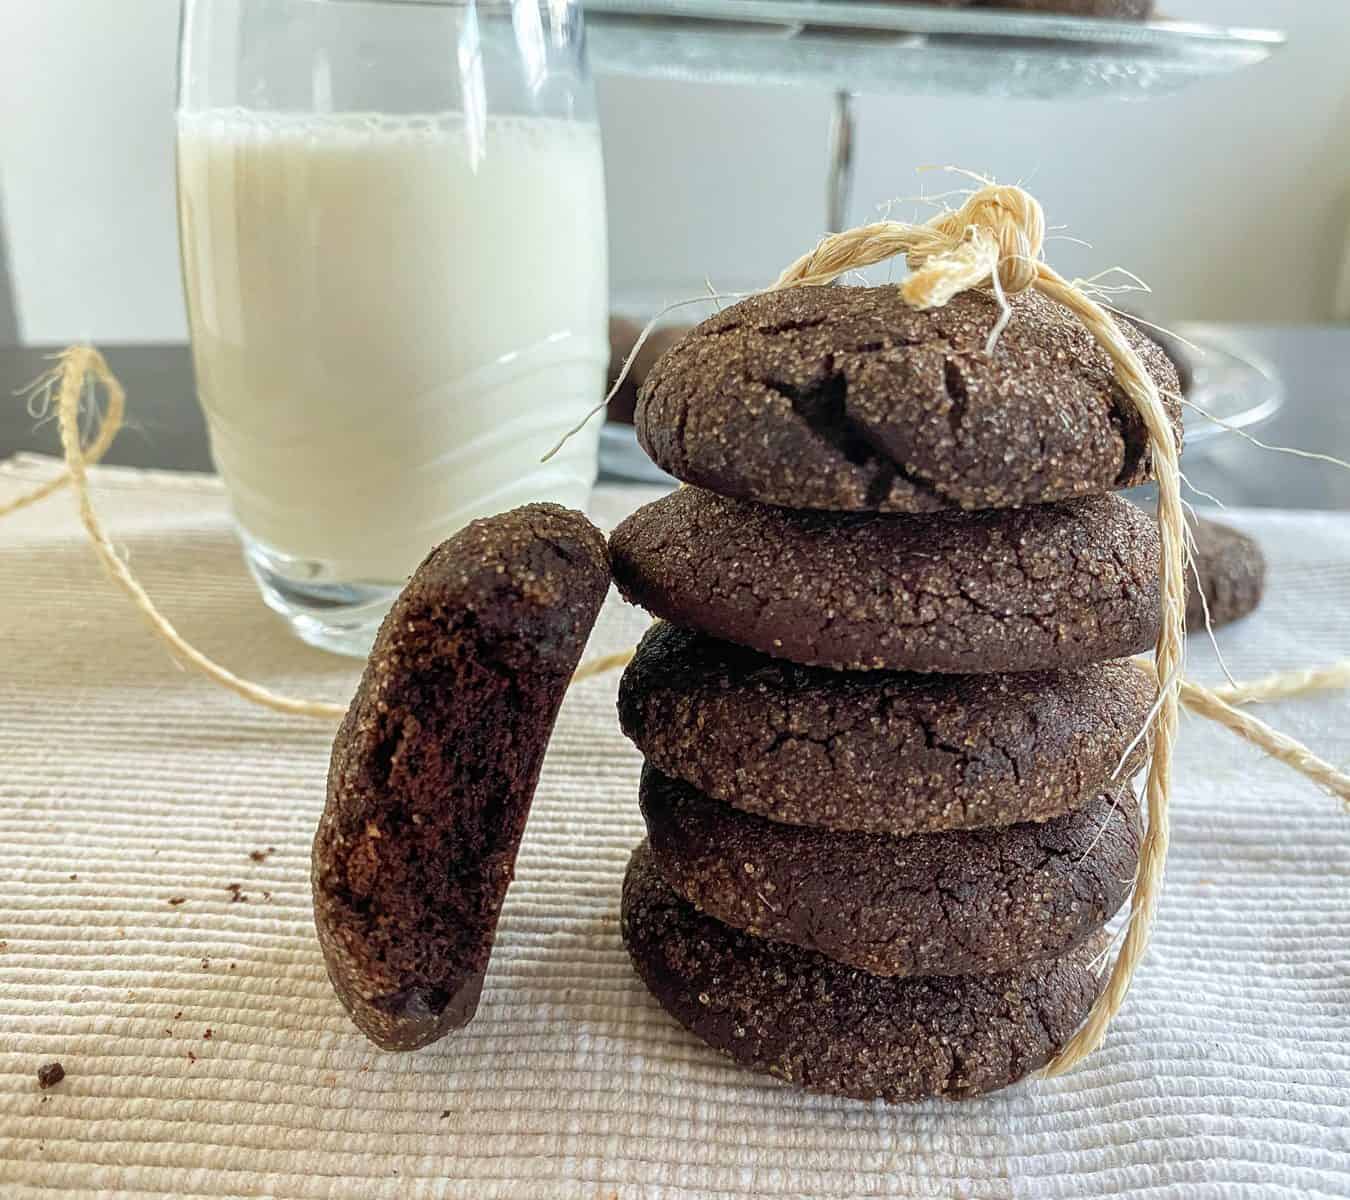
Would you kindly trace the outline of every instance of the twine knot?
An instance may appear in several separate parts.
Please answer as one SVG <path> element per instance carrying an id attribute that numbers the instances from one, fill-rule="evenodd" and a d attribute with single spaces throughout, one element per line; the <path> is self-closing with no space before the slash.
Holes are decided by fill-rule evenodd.
<path id="1" fill-rule="evenodd" d="M 937 215 L 922 225 L 925 235 L 907 252 L 906 260 L 913 273 L 901 288 L 907 301 L 919 308 L 938 307 L 948 302 L 956 293 L 994 281 L 1009 296 L 1033 287 L 1038 277 L 1046 224 L 1041 204 L 1020 187 L 989 184 L 975 191 L 959 209 Z"/>

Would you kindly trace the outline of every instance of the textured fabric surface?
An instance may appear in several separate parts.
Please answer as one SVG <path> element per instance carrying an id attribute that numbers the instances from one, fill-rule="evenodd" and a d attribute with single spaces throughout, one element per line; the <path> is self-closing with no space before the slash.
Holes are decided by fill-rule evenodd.
<path id="1" fill-rule="evenodd" d="M 1174 801 L 1173 847 L 1154 945 L 1103 1051 L 1066 1079 L 1026 1084 L 981 1102 L 896 1109 L 803 1095 L 733 1068 L 665 1017 L 632 974 L 618 936 L 622 866 L 643 829 L 635 798 L 640 761 L 616 727 L 613 676 L 572 689 L 548 756 L 478 1016 L 468 1029 L 416 1054 L 382 1054 L 355 1032 L 331 992 L 312 931 L 308 882 L 309 844 L 322 804 L 332 728 L 255 709 L 174 666 L 100 574 L 64 494 L 0 523 L 0 1195 L 567 1198 L 877 1197 L 1346 1196 L 1350 1190 L 1350 819 L 1337 804 L 1204 722 L 1184 721 Z M 242 673 L 297 694 L 346 700 L 358 666 L 298 645 L 261 605 L 242 565 L 215 481 L 99 469 L 94 475 L 100 511 L 152 594 L 189 639 Z M 1231 669 L 1242 678 L 1350 654 L 1350 515 L 1248 512 L 1225 517 L 1260 538 L 1272 568 L 1263 610 L 1219 635 Z M 1334 695 L 1272 706 L 1263 714 L 1337 763 L 1350 761 L 1350 700 Z M 611 596 L 589 653 L 631 644 L 646 620 Z M 56 469 L 31 457 L 0 465 L 0 500 Z M 595 515 L 608 525 L 653 492 L 602 489 Z M 1213 650 L 1194 638 L 1192 674 L 1218 679 Z M 56 1059 L 67 1078 L 41 1092 L 35 1072 Z"/>

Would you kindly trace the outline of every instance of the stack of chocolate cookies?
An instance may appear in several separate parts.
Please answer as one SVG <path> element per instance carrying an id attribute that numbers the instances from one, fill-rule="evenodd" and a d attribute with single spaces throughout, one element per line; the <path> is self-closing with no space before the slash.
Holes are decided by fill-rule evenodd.
<path id="1" fill-rule="evenodd" d="M 689 485 L 633 514 L 610 538 L 613 572 L 624 595 L 661 618 L 643 640 L 619 688 L 621 725 L 646 756 L 640 799 L 649 837 L 634 853 L 624 885 L 621 930 L 640 977 L 673 1017 L 739 1063 L 814 1090 L 892 1102 L 974 1096 L 1010 1084 L 1048 1061 L 1082 1021 L 1098 993 L 1105 924 L 1127 898 L 1137 864 L 1141 816 L 1130 782 L 1154 688 L 1122 657 L 1151 648 L 1159 626 L 1158 541 L 1150 517 L 1111 492 L 1150 478 L 1147 438 L 1105 357 L 1071 316 L 1038 295 L 1021 295 L 992 355 L 985 345 L 1000 311 L 992 298 L 970 292 L 931 312 L 912 311 L 893 288 L 824 287 L 757 295 L 705 322 L 664 355 L 642 389 L 637 414 L 638 437 L 653 460 Z M 1158 346 L 1126 330 L 1161 390 L 1176 393 L 1176 372 Z"/>

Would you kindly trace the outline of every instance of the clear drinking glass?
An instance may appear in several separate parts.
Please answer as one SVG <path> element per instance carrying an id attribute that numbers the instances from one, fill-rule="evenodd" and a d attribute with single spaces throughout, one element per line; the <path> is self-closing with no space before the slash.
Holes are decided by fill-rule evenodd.
<path id="1" fill-rule="evenodd" d="M 602 156 L 579 7 L 569 0 L 183 0 L 177 135 L 180 240 L 199 396 L 210 428 L 214 460 L 230 496 L 248 563 L 266 600 L 308 643 L 363 655 L 394 595 L 430 548 L 471 519 L 544 498 L 583 508 L 595 478 L 597 429 L 592 424 L 545 465 L 539 459 L 603 394 L 608 354 L 607 252 Z"/>

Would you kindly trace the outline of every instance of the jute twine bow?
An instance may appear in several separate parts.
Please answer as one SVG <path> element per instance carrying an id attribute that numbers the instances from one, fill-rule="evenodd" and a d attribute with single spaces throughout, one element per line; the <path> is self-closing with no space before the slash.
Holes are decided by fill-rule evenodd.
<path id="1" fill-rule="evenodd" d="M 828 284 L 843 274 L 904 255 L 912 272 L 899 286 L 905 300 L 918 309 L 937 308 L 967 289 L 991 290 L 1003 309 L 988 342 L 991 351 L 1012 313 L 1005 297 L 1032 288 L 1073 313 L 1112 360 L 1115 377 L 1146 428 L 1159 491 L 1161 626 L 1153 660 L 1134 660 L 1158 682 L 1158 699 L 1145 732 L 1151 743 L 1145 798 L 1149 818 L 1122 944 L 1102 993 L 1083 1026 L 1042 1072 L 1049 1077 L 1066 1072 L 1098 1047 L 1125 998 L 1136 967 L 1147 948 L 1168 849 L 1171 766 L 1180 706 L 1221 724 L 1350 805 L 1350 776 L 1236 706 L 1350 685 L 1350 659 L 1324 668 L 1279 674 L 1257 682 L 1210 690 L 1183 680 L 1187 546 L 1177 446 L 1170 421 L 1154 382 L 1109 313 L 1075 284 L 1062 278 L 1041 260 L 1046 225 L 1040 203 L 1020 188 L 988 184 L 976 190 L 958 210 L 940 213 L 919 225 L 885 220 L 828 237 L 784 271 L 773 288 Z M 80 518 L 106 571 L 176 658 L 249 701 L 288 714 L 340 720 L 346 705 L 287 697 L 239 677 L 191 646 L 158 610 L 107 537 L 90 498 L 87 467 L 103 456 L 122 424 L 125 394 L 97 350 L 81 345 L 65 351 L 56 367 L 34 386 L 54 396 L 67 472 L 0 508 L 1 518 L 69 484 L 75 489 Z M 81 446 L 78 415 L 87 378 L 104 387 L 108 403 L 90 445 Z M 623 668 L 633 657 L 632 649 L 583 663 L 574 676 L 573 683 Z"/>

